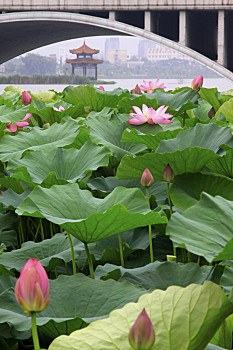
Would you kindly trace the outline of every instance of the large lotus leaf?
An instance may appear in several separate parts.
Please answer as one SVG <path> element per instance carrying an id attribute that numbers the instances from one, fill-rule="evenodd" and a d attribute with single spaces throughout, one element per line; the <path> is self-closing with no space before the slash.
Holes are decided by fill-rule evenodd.
<path id="1" fill-rule="evenodd" d="M 182 215 L 177 212 L 172 215 L 167 227 L 167 233 L 169 233 L 174 245 L 187 248 L 187 250 L 197 255 L 203 256 L 209 262 L 229 259 L 229 260 L 233 259 L 233 236 L 232 227 L 233 205 L 233 201 L 229 201 L 219 196 L 213 197 L 208 194 L 203 192 L 200 201 L 195 205 L 185 211 Z"/>
<path id="2" fill-rule="evenodd" d="M 210 121 L 208 114 L 211 108 L 211 105 L 205 102 L 199 101 L 199 106 L 193 111 L 195 116 L 201 121 Z"/>
<path id="3" fill-rule="evenodd" d="M 53 91 L 43 91 L 39 90 L 41 91 L 37 91 L 31 94 L 31 96 L 37 100 L 48 101 L 53 99 L 56 100 L 56 96 L 57 96 L 55 92 Z"/>
<path id="4" fill-rule="evenodd" d="M 27 190 L 21 194 L 19 194 L 15 193 L 12 189 L 8 189 L 10 190 L 5 191 L 0 194 L 0 209 L 4 208 L 5 209 L 11 210 L 15 210 L 24 199 L 28 196 L 31 191 L 29 190 Z"/>
<path id="5" fill-rule="evenodd" d="M 210 343 L 210 345 L 209 343 L 205 349 L 206 350 L 227 350 L 223 348 L 216 345 Z"/>
<path id="6" fill-rule="evenodd" d="M 4 137 L 1 141 L 0 159 L 4 161 L 8 160 L 12 158 L 20 158 L 23 153 L 28 150 L 44 150 L 48 151 L 55 148 L 62 147 L 66 145 L 71 144 L 75 139 L 79 130 L 79 126 L 75 120 L 71 119 L 64 124 L 53 124 L 49 129 L 45 130 L 41 130 L 35 127 L 28 133 L 20 133 L 14 137 L 14 142 L 12 142 L 12 136 L 8 135 Z"/>
<path id="7" fill-rule="evenodd" d="M 218 90 L 215 88 L 210 89 L 201 87 L 200 91 L 199 92 L 200 96 L 210 104 L 216 110 L 214 111 L 218 111 L 218 110 L 221 105 L 217 97 Z"/>
<path id="8" fill-rule="evenodd" d="M 219 174 L 221 174 L 230 178 L 233 178 L 233 149 L 229 149 L 224 156 L 221 157 L 208 163 L 207 166 L 209 168 L 213 171 Z"/>
<path id="9" fill-rule="evenodd" d="M 164 290 L 173 285 L 184 287 L 192 283 L 203 284 L 205 280 L 210 280 L 219 284 L 224 268 L 225 267 L 219 265 L 216 267 L 205 266 L 201 267 L 195 263 L 181 264 L 170 262 L 160 262 L 156 261 L 145 266 L 133 269 L 127 269 L 117 265 L 106 264 L 103 266 L 99 265 L 95 272 L 95 277 L 99 278 L 114 271 L 118 270 L 120 278 L 119 281 L 127 280 L 134 284 L 149 290 L 159 289 Z"/>
<path id="10" fill-rule="evenodd" d="M 128 142 L 141 143 L 146 144 L 147 148 L 151 149 L 155 151 L 158 147 L 161 141 L 164 140 L 169 140 L 175 138 L 182 131 L 184 130 L 180 129 L 170 130 L 165 131 L 161 131 L 154 135 L 147 133 L 149 134 L 144 134 L 135 129 L 131 129 L 131 130 L 126 129 L 123 133 L 122 137 L 121 142 Z"/>
<path id="11" fill-rule="evenodd" d="M 26 242 L 22 245 L 20 249 L 14 250 L 10 252 L 6 252 L 0 256 L 0 263 L 9 269 L 20 271 L 27 261 L 30 259 L 36 258 L 46 269 L 46 270 L 50 271 L 60 263 L 63 262 L 71 262 L 71 253 L 69 240 L 65 234 L 61 234 L 57 233 L 55 236 L 50 239 L 47 239 L 41 242 L 37 243 L 30 241 Z M 78 260 L 79 255 L 85 250 L 83 243 L 73 238 L 73 241 L 75 256 Z"/>
<path id="12" fill-rule="evenodd" d="M 157 150 L 158 153 L 170 152 L 174 152 L 176 150 L 182 150 L 188 147 L 194 147 L 198 146 L 206 149 L 210 149 L 217 152 L 222 144 L 225 144 L 232 141 L 233 137 L 229 128 L 230 127 L 221 127 L 214 123 L 206 124 L 202 124 L 198 123 L 195 127 L 184 131 L 177 135 L 177 137 L 171 140 L 165 140 L 161 142 Z"/>
<path id="13" fill-rule="evenodd" d="M 211 340 L 211 343 L 216 344 L 214 345 L 220 346 L 226 349 L 231 350 L 232 348 L 232 342 L 233 322 L 233 316 L 232 314 L 227 318 L 225 319 L 218 330 L 214 336 Z"/>
<path id="14" fill-rule="evenodd" d="M 7 212 L 9 213 L 3 213 L 5 214 L 0 213 L 0 243 L 4 243 L 7 247 L 15 247 L 17 244 L 17 235 L 16 231 L 18 224 L 18 220 L 17 216 L 13 213 L 11 212 Z M 2 255 L 0 253 L 0 257 L 3 256 L 5 253 Z"/>
<path id="15" fill-rule="evenodd" d="M 224 290 L 226 294 L 230 295 L 231 292 L 233 288 L 233 261 L 229 261 L 229 260 L 227 261 L 223 261 L 221 264 L 225 265 L 224 272 L 221 278 L 220 283 L 220 284 Z"/>
<path id="16" fill-rule="evenodd" d="M 151 212 L 143 194 L 139 189 L 127 189 L 122 187 L 118 187 L 109 195 L 105 199 L 94 198 L 90 192 L 85 190 L 80 190 L 78 184 L 66 184 L 68 185 L 53 186 L 49 189 L 45 189 L 38 186 L 32 192 L 20 205 L 17 210 L 18 215 L 26 215 L 38 217 L 43 217 L 59 225 L 80 240 L 87 243 L 94 242 L 114 235 L 127 230 L 152 224 L 167 223 L 166 217 L 161 217 L 157 212 Z"/>
<path id="17" fill-rule="evenodd" d="M 75 118 L 85 113 L 83 106 L 77 105 L 79 106 L 72 106 L 68 108 L 63 111 L 59 111 L 55 110 L 51 107 L 46 107 L 39 110 L 40 111 L 36 110 L 35 111 L 34 113 L 38 114 L 41 118 L 43 122 L 44 123 L 48 123 L 51 125 L 54 123 L 60 123 L 63 118 L 67 116 L 71 116 L 71 117 Z"/>
<path id="18" fill-rule="evenodd" d="M 169 287 L 166 291 L 156 290 L 151 293 L 140 297 L 139 302 L 126 304 L 122 309 L 113 311 L 107 319 L 99 320 L 94 322 L 86 328 L 75 332 L 68 336 L 61 336 L 54 340 L 48 350 L 88 350 L 92 349 L 99 350 L 114 350 L 118 349 L 131 350 L 128 340 L 128 335 L 130 327 L 132 326 L 142 309 L 145 308 L 154 326 L 156 335 L 154 348 L 161 350 L 170 350 L 175 349 L 184 350 L 188 349 L 193 350 L 200 350 L 205 348 L 223 321 L 233 310 L 233 306 L 220 287 L 211 282 L 207 281 L 202 285 L 192 284 L 185 288 L 174 286 Z"/>
<path id="19" fill-rule="evenodd" d="M 233 98 L 230 99 L 230 100 L 222 104 L 218 110 L 215 116 L 216 119 L 219 115 L 221 113 L 225 116 L 226 120 L 232 123 L 233 121 Z"/>
<path id="20" fill-rule="evenodd" d="M 143 104 L 147 105 L 147 107 L 151 107 L 156 110 L 158 107 L 158 103 L 156 99 L 149 99 L 146 94 L 139 96 L 131 95 L 123 98 L 119 101 L 118 105 L 118 109 L 120 113 L 125 113 L 130 114 L 128 113 L 134 112 L 132 106 L 136 106 L 140 108 L 141 109 Z"/>
<path id="21" fill-rule="evenodd" d="M 146 146 L 138 144 L 132 143 L 122 143 L 121 140 L 123 132 L 128 126 L 128 122 L 123 122 L 116 117 L 110 118 L 112 119 L 107 118 L 103 115 L 92 112 L 88 117 L 86 123 L 89 129 L 90 137 L 92 142 L 106 146 L 112 153 L 117 159 L 121 159 L 122 156 L 126 154 L 135 154 L 142 151 L 142 150 L 146 149 Z"/>
<path id="22" fill-rule="evenodd" d="M 96 189 L 102 192 L 109 192 L 113 191 L 116 187 L 121 186 L 128 188 L 140 188 L 142 192 L 146 195 L 146 189 L 145 187 L 141 185 L 141 181 L 139 179 L 119 180 L 115 177 L 98 177 L 100 178 L 95 178 L 90 181 L 92 182 L 88 183 L 88 185 L 92 190 L 96 190 Z M 167 197 L 167 184 L 163 181 L 154 181 L 153 185 L 150 187 L 149 194 L 154 196 L 156 199 L 157 204 L 164 204 Z"/>
<path id="23" fill-rule="evenodd" d="M 125 91 L 124 93 L 122 89 L 120 94 L 109 94 L 105 92 L 103 93 L 90 86 L 79 86 L 75 88 L 68 92 L 64 99 L 64 101 L 65 101 L 74 105 L 82 104 L 85 107 L 89 107 L 91 111 L 95 111 L 97 112 L 101 111 L 104 107 L 116 107 L 116 106 L 118 102 L 122 97 L 121 95 L 125 95 Z"/>
<path id="24" fill-rule="evenodd" d="M 40 329 L 52 337 L 56 337 L 62 334 L 69 334 L 75 330 L 85 327 L 89 323 L 96 319 L 108 316 L 109 312 L 117 308 L 120 308 L 129 302 L 136 302 L 140 296 L 146 292 L 146 290 L 133 285 L 126 281 L 122 283 L 111 280 L 105 281 L 93 280 L 81 274 L 70 276 L 61 275 L 55 280 L 50 280 L 50 293 L 51 299 L 49 305 L 44 311 L 37 314 L 37 324 Z M 0 296 L 0 334 L 7 338 L 12 337 L 23 339 L 30 337 L 31 323 L 30 317 L 27 317 L 17 302 L 12 288 L 9 290 L 10 285 Z"/>
<path id="25" fill-rule="evenodd" d="M 22 194 L 24 192 L 24 188 L 21 182 L 21 181 L 16 178 L 9 176 L 3 176 L 5 177 L 0 177 L 0 185 L 4 186 L 3 187 L 11 189 L 18 194 Z M 1 197 L 0 200 L 1 202 Z"/>
<path id="26" fill-rule="evenodd" d="M 14 124 L 15 123 L 20 121 L 25 117 L 27 112 L 29 108 L 29 106 L 25 106 L 17 109 L 15 107 L 11 107 L 7 105 L 4 105 L 0 106 L 0 121 L 3 123 L 8 123 L 10 122 Z"/>
<path id="27" fill-rule="evenodd" d="M 72 183 L 85 177 L 87 174 L 101 166 L 107 166 L 109 162 L 108 151 L 105 147 L 99 147 L 92 143 L 88 142 L 79 150 L 73 148 L 69 149 L 56 149 L 31 152 L 27 153 L 22 159 L 9 161 L 8 165 L 8 169 L 17 171 L 19 172 L 10 176 L 31 183 L 32 183 L 47 185 L 46 178 L 51 176 L 53 172 L 55 179 L 62 179 Z M 41 162 L 42 158 L 44 162 Z"/>
<path id="28" fill-rule="evenodd" d="M 195 204 L 199 201 L 201 193 L 206 192 L 214 196 L 219 195 L 229 200 L 233 200 L 233 180 L 223 176 L 211 173 L 195 173 L 193 174 L 186 174 L 180 175 L 175 177 L 174 182 L 171 187 L 171 198 L 174 206 L 180 209 L 185 210 Z"/>
<path id="29" fill-rule="evenodd" d="M 117 179 L 134 179 L 136 178 L 141 179 L 142 174 L 146 167 L 148 168 L 156 180 L 163 180 L 162 174 L 164 169 L 167 165 L 169 163 L 173 170 L 175 175 L 179 175 L 185 173 L 194 173 L 202 170 L 204 166 L 212 160 L 217 159 L 219 156 L 212 150 L 208 149 L 204 149 L 200 147 L 188 147 L 183 150 L 178 150 L 174 152 L 158 153 L 148 153 L 142 156 L 124 156 L 117 170 Z M 168 141 L 172 143 L 172 140 Z"/>
<path id="30" fill-rule="evenodd" d="M 167 105 L 171 108 L 173 109 L 173 113 L 170 108 L 170 113 L 171 111 L 173 115 L 177 116 L 188 110 L 195 108 L 197 108 L 196 101 L 197 103 L 197 96 L 198 96 L 196 92 L 189 88 L 184 88 L 177 92 L 165 92 L 165 91 L 161 89 L 157 89 L 154 93 L 150 94 L 147 94 L 147 98 L 151 99 L 155 99 L 154 98 L 158 101 L 159 105 Z"/>

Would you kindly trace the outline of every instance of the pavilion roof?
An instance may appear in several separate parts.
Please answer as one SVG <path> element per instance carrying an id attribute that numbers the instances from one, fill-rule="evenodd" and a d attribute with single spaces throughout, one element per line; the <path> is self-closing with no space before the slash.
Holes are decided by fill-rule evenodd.
<path id="1" fill-rule="evenodd" d="M 89 54 L 95 54 L 99 53 L 99 50 L 94 49 L 90 48 L 87 44 L 86 46 L 85 40 L 83 44 L 81 47 L 80 47 L 76 49 L 69 50 L 70 52 L 71 53 L 76 54 L 80 54 L 84 53 Z"/>
<path id="2" fill-rule="evenodd" d="M 103 63 L 103 60 L 90 58 L 78 58 L 74 59 L 67 59 L 66 62 L 69 63 L 75 63 L 79 64 L 83 63 L 88 64 L 94 64 Z"/>

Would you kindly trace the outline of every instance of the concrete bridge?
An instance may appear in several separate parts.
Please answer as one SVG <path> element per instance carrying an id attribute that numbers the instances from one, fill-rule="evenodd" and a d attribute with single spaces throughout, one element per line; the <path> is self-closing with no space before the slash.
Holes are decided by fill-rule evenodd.
<path id="1" fill-rule="evenodd" d="M 233 33 L 233 0 L 227 0 L 40 0 L 0 0 L 0 63 L 36 48 L 63 40 L 98 35 L 126 35 L 139 36 L 167 46 L 191 57 L 206 65 L 227 78 L 233 81 Z"/>

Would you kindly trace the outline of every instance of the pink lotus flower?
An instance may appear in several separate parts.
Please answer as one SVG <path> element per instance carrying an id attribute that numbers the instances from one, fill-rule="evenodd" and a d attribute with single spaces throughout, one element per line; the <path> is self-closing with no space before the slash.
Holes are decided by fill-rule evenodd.
<path id="1" fill-rule="evenodd" d="M 61 105 L 60 104 L 59 109 L 53 106 L 53 109 L 60 112 L 65 110 L 65 108 Z"/>
<path id="2" fill-rule="evenodd" d="M 129 334 L 129 342 L 133 349 L 138 350 L 151 350 L 153 345 L 154 345 L 155 339 L 155 331 L 151 321 L 145 309 L 145 307 L 139 315 L 134 324 L 131 328 Z"/>
<path id="3" fill-rule="evenodd" d="M 26 114 L 26 115 L 21 121 L 14 124 L 10 122 L 6 127 L 4 130 L 7 129 L 11 132 L 16 132 L 18 128 L 22 130 L 24 126 L 28 126 L 29 124 L 29 122 L 24 122 L 24 120 L 26 120 L 32 116 L 32 114 Z"/>
<path id="4" fill-rule="evenodd" d="M 153 93 L 154 90 L 158 88 L 162 88 L 164 89 L 166 88 L 163 83 L 161 84 L 159 84 L 159 80 L 158 78 L 155 82 L 149 81 L 150 82 L 143 80 L 144 85 L 141 85 L 141 89 L 142 91 L 146 91 L 148 93 Z"/>
<path id="5" fill-rule="evenodd" d="M 152 185 L 154 181 L 153 177 L 151 173 L 148 168 L 146 168 L 143 173 L 141 179 L 141 185 L 145 187 L 148 187 L 152 186 Z"/>
<path id="6" fill-rule="evenodd" d="M 203 76 L 201 75 L 193 79 L 192 83 L 191 84 L 191 88 L 195 91 L 199 91 L 201 87 L 203 84 Z"/>
<path id="7" fill-rule="evenodd" d="M 27 105 L 31 104 L 32 100 L 32 98 L 31 96 L 27 91 L 23 91 L 22 94 L 22 103 L 23 105 Z"/>
<path id="8" fill-rule="evenodd" d="M 105 88 L 102 86 L 97 87 L 101 90 L 105 91 Z"/>
<path id="9" fill-rule="evenodd" d="M 132 106 L 136 113 L 130 113 L 130 114 L 133 118 L 129 120 L 129 124 L 140 125 L 146 123 L 146 122 L 150 124 L 159 124 L 163 125 L 173 123 L 169 119 L 174 116 L 167 113 L 165 113 L 168 108 L 169 107 L 164 105 L 155 110 L 151 107 L 152 108 L 148 108 L 145 104 L 143 104 L 142 108 L 142 112 L 140 108 L 136 106 Z"/>
<path id="10" fill-rule="evenodd" d="M 39 263 L 37 259 L 29 259 L 22 269 L 20 276 L 16 283 L 15 288 L 15 296 L 18 302 L 25 312 L 29 315 L 32 310 L 38 312 L 42 311 L 47 307 L 50 300 L 49 293 L 49 282 L 47 274 L 43 266 Z"/>

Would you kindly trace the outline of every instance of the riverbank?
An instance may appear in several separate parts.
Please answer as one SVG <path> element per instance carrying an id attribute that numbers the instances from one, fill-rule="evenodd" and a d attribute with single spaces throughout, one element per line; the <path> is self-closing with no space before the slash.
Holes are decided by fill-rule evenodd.
<path id="1" fill-rule="evenodd" d="M 0 76 L 0 84 L 52 84 L 75 85 L 81 85 L 96 84 L 100 85 L 105 84 L 113 84 L 116 82 L 112 81 L 98 80 L 94 80 L 90 77 L 85 77 L 74 75 L 30 75 L 32 76 L 26 75 L 14 74 L 12 75 L 4 75 Z"/>

